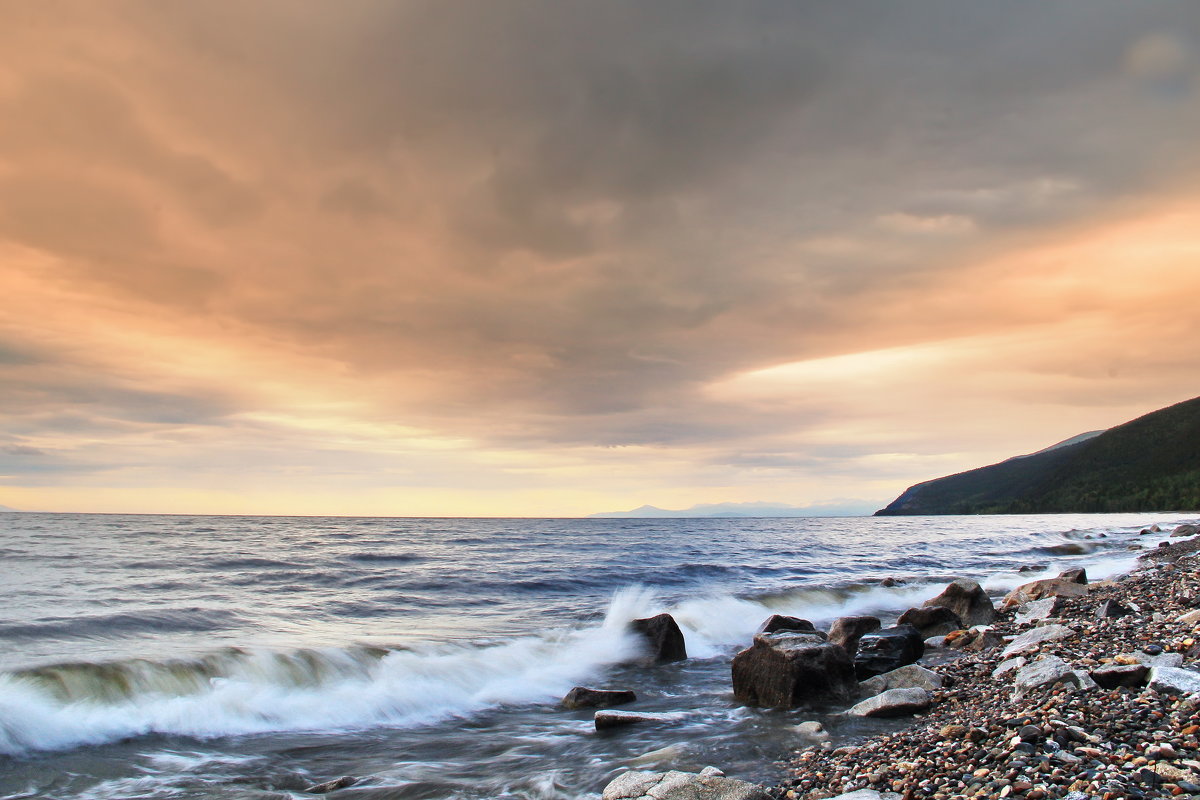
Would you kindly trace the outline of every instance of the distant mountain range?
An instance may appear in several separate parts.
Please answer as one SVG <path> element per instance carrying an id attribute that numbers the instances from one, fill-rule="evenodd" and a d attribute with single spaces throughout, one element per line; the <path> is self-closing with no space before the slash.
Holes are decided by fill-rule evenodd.
<path id="1" fill-rule="evenodd" d="M 1008 514 L 1013 513 L 1091 513 L 1157 511 L 1187 511 L 1200 509 L 1200 397 L 1156 411 L 1109 430 L 1082 434 L 1038 452 L 996 464 L 914 485 L 876 515 Z"/>
<path id="2" fill-rule="evenodd" d="M 603 512 L 589 515 L 588 518 L 744 518 L 765 517 L 784 518 L 830 516 L 865 516 L 870 514 L 876 503 L 860 500 L 840 500 L 834 502 L 801 506 L 764 502 L 700 504 L 681 510 L 662 509 L 651 505 L 645 505 L 629 511 Z"/>

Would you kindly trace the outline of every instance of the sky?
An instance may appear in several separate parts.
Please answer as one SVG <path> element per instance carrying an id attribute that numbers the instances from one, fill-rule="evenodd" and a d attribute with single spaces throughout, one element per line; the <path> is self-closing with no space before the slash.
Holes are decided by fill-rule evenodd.
<path id="1" fill-rule="evenodd" d="M 1200 3 L 1093 0 L 982 2 L 627 0 L 211 0 L 205 3 L 0 1 L 0 503 L 21 509 L 160 513 L 567 516 L 630 508 L 728 502 L 885 504 L 910 484 L 1026 453 L 1200 394 Z"/>

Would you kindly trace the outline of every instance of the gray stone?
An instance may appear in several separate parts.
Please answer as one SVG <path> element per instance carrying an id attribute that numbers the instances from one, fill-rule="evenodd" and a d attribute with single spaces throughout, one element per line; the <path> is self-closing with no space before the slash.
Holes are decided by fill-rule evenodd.
<path id="1" fill-rule="evenodd" d="M 1046 656 L 1019 669 L 1015 677 L 1014 686 L 1014 698 L 1019 698 L 1040 690 L 1047 689 L 1060 684 L 1070 685 L 1078 689 L 1086 690 L 1096 688 L 1096 684 L 1087 673 L 1074 669 L 1066 662 L 1055 656 Z"/>
<path id="2" fill-rule="evenodd" d="M 1180 695 L 1200 692 L 1200 673 L 1185 669 L 1173 667 L 1159 667 L 1155 666 L 1150 671 L 1147 687 L 1161 693 Z"/>
<path id="3" fill-rule="evenodd" d="M 870 678 L 860 683 L 860 691 L 864 697 L 876 695 L 888 690 L 899 688 L 920 688 L 930 691 L 941 688 L 943 684 L 943 677 L 936 672 L 915 664 L 911 664 Z"/>
<path id="4" fill-rule="evenodd" d="M 911 625 L 919 631 L 923 639 L 946 634 L 965 627 L 959 616 L 952 610 L 944 606 L 927 606 L 929 607 L 910 608 L 899 617 L 897 624 L 904 625 Z"/>
<path id="5" fill-rule="evenodd" d="M 1098 608 L 1096 616 L 1100 619 L 1111 618 L 1121 618 L 1129 615 L 1133 612 L 1128 608 L 1115 600 L 1109 599 L 1102 602 Z"/>
<path id="6" fill-rule="evenodd" d="M 1075 632 L 1069 628 L 1061 625 L 1048 625 L 1034 628 L 1019 635 L 1011 641 L 1001 654 L 1001 658 L 1006 658 L 1033 650 L 1044 643 L 1065 639 L 1075 636 Z"/>
<path id="7" fill-rule="evenodd" d="M 997 678 L 1012 671 L 1020 668 L 1027 663 L 1027 659 L 1021 655 L 1004 661 L 996 667 L 992 674 L 992 678 Z"/>
<path id="8" fill-rule="evenodd" d="M 821 723 L 816 721 L 806 721 L 795 726 L 795 731 L 804 736 L 817 739 L 828 739 L 830 735 Z"/>
<path id="9" fill-rule="evenodd" d="M 691 773 L 672 770 L 667 772 L 648 772 L 631 770 L 614 778 L 603 790 L 602 800 L 770 800 L 761 786 L 711 772 Z"/>
<path id="10" fill-rule="evenodd" d="M 899 688 L 891 689 L 862 701 L 848 709 L 847 713 L 854 716 L 873 717 L 892 717 L 913 714 L 927 709 L 931 701 L 930 693 L 923 688 Z"/>
<path id="11" fill-rule="evenodd" d="M 862 789 L 855 791 L 839 795 L 830 800 L 901 800 L 902 794 L 891 792 L 881 792 L 870 789 Z"/>
<path id="12" fill-rule="evenodd" d="M 1200 608 L 1180 615 L 1176 620 L 1178 622 L 1190 625 L 1200 624 Z"/>
<path id="13" fill-rule="evenodd" d="M 1058 616 L 1065 609 L 1066 603 L 1061 597 L 1051 597 L 1040 600 L 1031 601 L 1021 606 L 1018 610 L 1015 621 L 1018 625 L 1022 625 Z"/>
<path id="14" fill-rule="evenodd" d="M 946 586 L 941 594 L 924 602 L 924 606 L 940 606 L 948 608 L 956 614 L 966 626 L 985 625 L 989 624 L 995 619 L 996 610 L 986 593 L 977 582 L 967 579 L 956 579 Z"/>
<path id="15" fill-rule="evenodd" d="M 1171 537 L 1188 537 L 1197 535 L 1200 531 L 1200 527 L 1194 524 L 1182 524 L 1175 528 L 1171 534 Z"/>
<path id="16" fill-rule="evenodd" d="M 1165 653 L 1153 655 L 1139 651 L 1134 653 L 1124 654 L 1124 658 L 1149 667 L 1159 667 L 1178 668 L 1182 666 L 1183 662 L 1183 655 L 1178 653 Z"/>
<path id="17" fill-rule="evenodd" d="M 843 647 L 825 641 L 817 635 L 791 632 L 755 635 L 752 646 L 736 654 L 731 665 L 734 696 L 741 702 L 755 706 L 782 708 L 845 703 L 857 695 L 858 687 L 853 663 Z"/>
<path id="18" fill-rule="evenodd" d="M 1058 579 L 1066 580 L 1081 584 L 1087 584 L 1088 582 L 1085 568 L 1081 567 L 1076 567 L 1065 570 L 1059 574 Z"/>

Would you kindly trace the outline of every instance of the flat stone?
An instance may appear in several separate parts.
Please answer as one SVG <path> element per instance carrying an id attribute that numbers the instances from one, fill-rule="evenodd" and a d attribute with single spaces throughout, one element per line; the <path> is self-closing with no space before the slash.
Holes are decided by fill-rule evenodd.
<path id="1" fill-rule="evenodd" d="M 1027 659 L 1023 656 L 1019 656 L 1005 660 L 992 672 L 992 678 L 998 678 L 1014 670 L 1021 668 L 1027 663 Z"/>
<path id="2" fill-rule="evenodd" d="M 670 722 L 673 718 L 663 715 L 649 714 L 624 711 L 602 710 L 595 713 L 594 722 L 596 730 L 603 730 L 645 723 L 663 723 Z"/>
<path id="3" fill-rule="evenodd" d="M 1006 595 L 1003 601 L 1003 607 L 1008 608 L 1018 607 L 1030 602 L 1051 597 L 1076 597 L 1085 596 L 1089 590 L 1086 585 L 1062 578 L 1050 578 L 1033 581 L 1019 586 Z"/>
<path id="4" fill-rule="evenodd" d="M 888 690 L 862 701 L 848 709 L 847 713 L 854 716 L 873 717 L 888 717 L 909 715 L 925 710 L 929 707 L 931 700 L 929 692 L 921 688 L 898 688 Z"/>
<path id="5" fill-rule="evenodd" d="M 1006 658 L 1032 650 L 1044 643 L 1070 638 L 1076 635 L 1074 631 L 1062 625 L 1048 625 L 1034 628 L 1019 635 L 1002 651 L 1001 658 Z"/>
<path id="6" fill-rule="evenodd" d="M 1180 615 L 1176 620 L 1178 622 L 1190 625 L 1200 624 L 1200 608 Z"/>
<path id="7" fill-rule="evenodd" d="M 341 789 L 350 787 L 358 783 L 358 778 L 351 776 L 344 776 L 342 777 L 309 787 L 303 790 L 305 793 L 316 794 L 326 794 Z"/>
<path id="8" fill-rule="evenodd" d="M 1051 597 L 1040 600 L 1031 601 L 1021 606 L 1018 610 L 1015 621 L 1018 625 L 1022 625 L 1058 616 L 1065 610 L 1066 601 L 1059 597 Z"/>
<path id="9" fill-rule="evenodd" d="M 1110 599 L 1102 602 L 1098 608 L 1096 616 L 1101 619 L 1108 618 L 1119 618 L 1129 616 L 1132 612 L 1129 608 L 1115 600 Z"/>
<path id="10" fill-rule="evenodd" d="M 934 671 L 915 664 L 910 664 L 880 675 L 874 676 L 860 683 L 860 690 L 863 696 L 873 696 L 892 689 L 903 688 L 919 688 L 931 691 L 943 687 L 943 679 L 941 675 Z"/>
<path id="11" fill-rule="evenodd" d="M 1145 684 L 1150 668 L 1145 665 L 1137 664 L 1127 665 L 1109 664 L 1093 669 L 1090 673 L 1093 680 L 1101 687 L 1107 689 L 1122 687 L 1137 687 Z"/>
<path id="12" fill-rule="evenodd" d="M 1161 693 L 1180 695 L 1200 692 L 1200 673 L 1176 667 L 1153 667 L 1149 672 L 1148 687 Z"/>
<path id="13" fill-rule="evenodd" d="M 861 789 L 856 791 L 839 795 L 830 800 L 900 800 L 902 794 L 891 792 L 881 792 L 870 789 Z"/>
<path id="14" fill-rule="evenodd" d="M 718 770 L 711 772 L 691 773 L 672 770 L 660 773 L 630 770 L 614 778 L 603 790 L 602 800 L 769 800 L 769 795 L 758 785 L 717 774 Z"/>
<path id="15" fill-rule="evenodd" d="M 1072 666 L 1057 656 L 1047 656 L 1021 667 L 1018 671 L 1014 681 L 1016 696 L 1022 696 L 1037 690 L 1053 686 L 1067 679 L 1072 673 Z"/>
<path id="16" fill-rule="evenodd" d="M 635 692 L 628 690 L 612 690 L 594 689 L 583 687 L 575 687 L 560 701 L 564 707 L 572 710 L 584 708 L 603 708 L 635 702 L 637 698 Z"/>

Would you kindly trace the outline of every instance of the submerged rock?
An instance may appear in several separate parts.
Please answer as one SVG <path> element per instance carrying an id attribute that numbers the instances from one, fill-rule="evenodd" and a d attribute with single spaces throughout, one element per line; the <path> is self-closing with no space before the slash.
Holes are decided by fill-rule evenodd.
<path id="1" fill-rule="evenodd" d="M 659 664 L 685 660 L 687 657 L 684 636 L 677 623 L 671 615 L 664 613 L 650 618 L 636 619 L 631 622 L 631 629 L 643 637 L 649 648 L 646 659 L 651 663 Z"/>
<path id="2" fill-rule="evenodd" d="M 664 723 L 671 722 L 674 718 L 664 715 L 611 710 L 602 710 L 596 712 L 594 716 L 594 725 L 597 730 L 604 730 L 645 723 Z"/>
<path id="3" fill-rule="evenodd" d="M 859 640 L 864 634 L 878 630 L 882 627 L 881 619 L 873 616 L 847 616 L 836 619 L 831 627 L 828 636 L 829 642 L 842 646 L 853 659 L 856 652 Z"/>
<path id="4" fill-rule="evenodd" d="M 690 773 L 672 770 L 667 772 L 628 771 L 614 778 L 603 790 L 602 800 L 770 800 L 765 791 L 758 785 L 727 777 L 714 768 L 707 768 L 700 773 Z"/>
<path id="5" fill-rule="evenodd" d="M 853 663 L 843 647 L 825 641 L 817 635 L 791 632 L 755 635 L 752 646 L 734 656 L 731 669 L 734 695 L 739 702 L 754 706 L 784 708 L 846 703 L 857 695 L 858 687 Z"/>
<path id="6" fill-rule="evenodd" d="M 306 793 L 315 794 L 324 794 L 353 786 L 358 783 L 359 779 L 352 776 L 345 776 L 312 786 L 302 790 Z"/>
<path id="7" fill-rule="evenodd" d="M 860 702 L 849 709 L 847 713 L 854 716 L 873 717 L 885 717 L 904 716 L 926 710 L 930 706 L 931 700 L 930 693 L 924 688 L 895 688 L 883 692 Z"/>
<path id="8" fill-rule="evenodd" d="M 1181 537 L 1187 537 L 1196 536 L 1200 531 L 1200 526 L 1193 524 L 1183 524 L 1176 527 L 1171 534 L 1172 538 Z"/>
<path id="9" fill-rule="evenodd" d="M 908 609 L 898 619 L 897 624 L 904 625 L 913 625 L 921 634 L 923 639 L 946 634 L 963 628 L 964 624 L 959 615 L 947 607 L 934 605 Z"/>
<path id="10" fill-rule="evenodd" d="M 562 705 L 568 709 L 595 708 L 605 708 L 635 702 L 637 698 L 635 692 L 628 690 L 610 690 L 594 689 L 583 687 L 575 687 L 562 699 Z"/>
<path id="11" fill-rule="evenodd" d="M 978 583 L 972 580 L 959 578 L 953 581 L 937 596 L 924 602 L 924 606 L 939 606 L 947 608 L 954 612 L 966 626 L 985 625 L 992 623 L 996 616 L 996 610 L 986 593 Z"/>
<path id="12" fill-rule="evenodd" d="M 883 674 L 915 662 L 924 654 L 924 639 L 916 629 L 910 625 L 898 625 L 865 634 L 861 637 L 858 644 L 858 650 L 854 658 L 854 670 L 860 680 Z"/>

